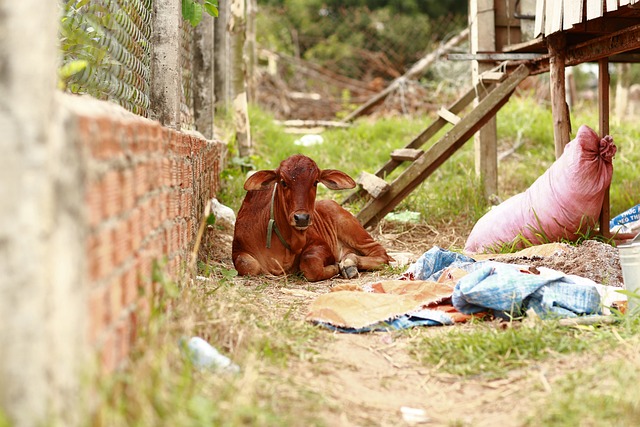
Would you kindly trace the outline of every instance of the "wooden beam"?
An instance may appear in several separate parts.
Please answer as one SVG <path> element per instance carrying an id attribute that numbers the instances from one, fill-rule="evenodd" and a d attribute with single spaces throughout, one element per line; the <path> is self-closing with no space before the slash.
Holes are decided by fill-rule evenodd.
<path id="1" fill-rule="evenodd" d="M 598 96 L 599 104 L 599 125 L 600 137 L 603 138 L 610 133 L 609 123 L 610 93 L 610 77 L 608 68 L 609 62 L 607 58 L 603 58 L 599 62 Z M 603 203 L 599 219 L 601 236 L 610 237 L 609 222 L 610 220 L 610 185 L 605 189 Z"/>
<path id="2" fill-rule="evenodd" d="M 567 46 L 565 60 L 565 66 L 572 66 L 587 62 L 594 62 L 604 58 L 638 49 L 640 49 L 640 25 L 636 25 L 604 36 L 595 38 L 588 41 L 571 46 Z M 544 73 L 550 71 L 550 55 L 545 55 L 535 60 L 527 61 L 533 75 Z M 519 64 L 516 62 L 510 65 L 515 66 Z"/>
<path id="3" fill-rule="evenodd" d="M 554 33 L 548 37 L 548 44 L 550 59 L 550 90 L 554 132 L 555 152 L 556 158 L 559 158 L 562 154 L 566 145 L 570 139 L 570 120 L 568 108 L 566 103 L 565 78 L 565 53 L 566 41 L 564 33 Z"/>

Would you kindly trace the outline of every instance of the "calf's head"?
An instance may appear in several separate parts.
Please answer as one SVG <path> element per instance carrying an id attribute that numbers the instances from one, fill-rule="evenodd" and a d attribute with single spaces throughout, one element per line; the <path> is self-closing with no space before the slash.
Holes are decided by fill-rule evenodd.
<path id="1" fill-rule="evenodd" d="M 287 217 L 289 224 L 296 229 L 302 231 L 307 229 L 312 223 L 312 214 L 315 204 L 317 185 L 319 181 L 329 188 L 334 190 L 354 188 L 356 184 L 354 180 L 345 173 L 340 171 L 331 169 L 321 170 L 313 160 L 303 155 L 294 155 L 282 161 L 276 170 L 263 170 L 255 173 L 248 178 L 244 185 L 245 190 L 268 190 L 275 182 L 275 196 L 277 200 L 277 204 Z"/>

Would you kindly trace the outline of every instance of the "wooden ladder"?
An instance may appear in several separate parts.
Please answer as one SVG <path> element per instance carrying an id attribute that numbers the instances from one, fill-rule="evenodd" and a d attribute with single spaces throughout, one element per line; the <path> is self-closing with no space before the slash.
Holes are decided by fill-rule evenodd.
<path id="1" fill-rule="evenodd" d="M 531 72 L 524 63 L 508 74 L 491 72 L 483 74 L 480 83 L 462 96 L 448 108 L 441 108 L 438 112 L 438 118 L 433 122 L 419 135 L 403 148 L 392 152 L 389 161 L 374 174 L 363 172 L 357 180 L 361 186 L 343 201 L 343 206 L 369 194 L 369 200 L 357 215 L 358 220 L 366 227 L 375 225 L 390 212 L 411 192 L 462 146 L 485 124 L 492 118 L 507 101 L 516 88 Z M 476 97 L 476 93 L 489 90 L 485 96 L 464 118 L 458 116 Z M 454 126 L 425 151 L 419 149 L 449 123 Z M 412 162 L 392 183 L 386 182 L 384 178 L 404 162 Z"/>

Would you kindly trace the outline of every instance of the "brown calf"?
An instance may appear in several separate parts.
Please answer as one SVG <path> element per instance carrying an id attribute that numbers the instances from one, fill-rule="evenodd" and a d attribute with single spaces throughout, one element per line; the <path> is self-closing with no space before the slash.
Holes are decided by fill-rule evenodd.
<path id="1" fill-rule="evenodd" d="M 277 169 L 258 171 L 247 179 L 243 187 L 248 191 L 236 219 L 232 252 L 234 266 L 240 275 L 257 275 L 261 274 L 282 275 L 301 271 L 309 281 L 325 280 L 340 274 L 346 278 L 354 278 L 359 270 L 372 270 L 389 263 L 392 259 L 381 245 L 374 240 L 353 215 L 331 200 L 316 201 L 316 189 L 319 182 L 334 190 L 353 188 L 356 184 L 346 173 L 336 170 L 321 170 L 313 160 L 303 155 L 294 155 L 283 161 Z"/>

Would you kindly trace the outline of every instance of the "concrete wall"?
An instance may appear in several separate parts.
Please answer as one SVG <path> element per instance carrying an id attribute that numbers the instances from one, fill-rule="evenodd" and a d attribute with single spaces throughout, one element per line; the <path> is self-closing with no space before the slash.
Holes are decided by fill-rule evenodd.
<path id="1" fill-rule="evenodd" d="M 82 198 L 76 187 L 81 177 L 78 161 L 79 152 L 63 137 L 60 125 L 61 114 L 55 103 L 57 52 L 57 21 L 58 3 L 26 0 L 19 2 L 0 1 L 0 139 L 2 146 L 0 167 L 0 407 L 16 426 L 34 425 L 52 412 L 71 425 L 77 412 L 70 409 L 74 399 L 78 397 L 80 361 L 84 343 L 84 335 L 79 327 L 83 307 L 84 247 L 84 231 L 81 226 Z"/>

